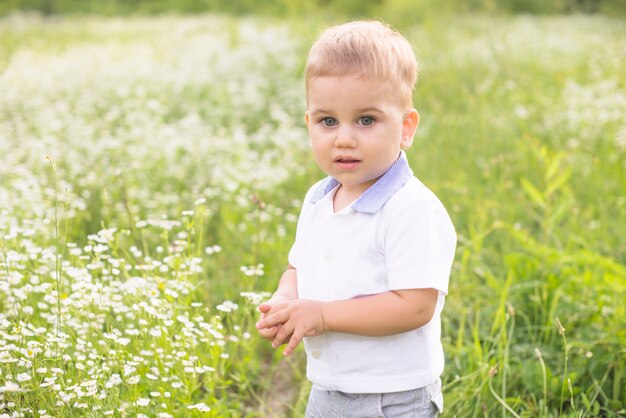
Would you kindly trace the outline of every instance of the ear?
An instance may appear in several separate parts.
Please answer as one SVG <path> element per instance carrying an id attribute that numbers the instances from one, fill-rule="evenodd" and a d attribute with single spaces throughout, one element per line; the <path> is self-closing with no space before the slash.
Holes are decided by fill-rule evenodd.
<path id="1" fill-rule="evenodd" d="M 405 112 L 403 119 L 403 124 L 401 146 L 402 149 L 407 149 L 412 145 L 413 139 L 419 123 L 419 115 L 416 109 L 412 108 Z"/>

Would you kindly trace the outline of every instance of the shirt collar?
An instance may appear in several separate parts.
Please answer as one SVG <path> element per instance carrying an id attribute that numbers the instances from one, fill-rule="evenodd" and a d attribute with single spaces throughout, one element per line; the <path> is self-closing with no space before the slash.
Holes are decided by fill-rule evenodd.
<path id="1" fill-rule="evenodd" d="M 400 189 L 413 174 L 410 168 L 404 151 L 401 151 L 400 156 L 385 173 L 356 200 L 351 206 L 353 210 L 366 213 L 376 213 L 391 197 L 396 191 Z M 329 176 L 323 180 L 317 187 L 310 198 L 311 203 L 315 203 L 318 201 L 340 184 L 340 182 L 334 178 Z"/>

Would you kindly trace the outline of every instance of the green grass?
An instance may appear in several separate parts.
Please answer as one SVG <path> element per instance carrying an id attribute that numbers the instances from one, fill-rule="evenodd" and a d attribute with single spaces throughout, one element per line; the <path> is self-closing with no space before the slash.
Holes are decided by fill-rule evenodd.
<path id="1" fill-rule="evenodd" d="M 310 156 L 303 120 L 304 102 L 302 71 L 307 47 L 325 23 L 322 19 L 279 21 L 212 16 L 135 18 L 58 17 L 51 19 L 13 15 L 0 21 L 0 413 L 29 416 L 118 416 L 141 414 L 149 416 L 301 416 L 308 389 L 301 350 L 288 363 L 254 334 L 255 302 L 274 288 L 285 265 L 302 197 L 308 186 L 322 176 Z M 626 156 L 626 24 L 598 16 L 510 17 L 466 16 L 427 21 L 404 30 L 417 52 L 422 72 L 414 100 L 422 121 L 409 158 L 415 173 L 443 200 L 457 228 L 459 242 L 443 319 L 443 339 L 447 362 L 443 377 L 447 416 L 616 417 L 626 412 L 626 313 L 622 302 L 626 296 L 626 180 L 624 175 Z"/>

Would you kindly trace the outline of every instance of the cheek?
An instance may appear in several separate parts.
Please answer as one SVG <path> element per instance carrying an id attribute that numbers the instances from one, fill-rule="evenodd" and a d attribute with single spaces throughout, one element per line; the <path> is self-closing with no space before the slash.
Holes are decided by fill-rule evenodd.
<path id="1" fill-rule="evenodd" d="M 313 153 L 316 158 L 320 156 L 325 154 L 327 152 L 327 148 L 329 148 L 324 145 L 324 142 L 318 139 L 313 139 L 313 137 L 310 141 L 311 146 Z"/>

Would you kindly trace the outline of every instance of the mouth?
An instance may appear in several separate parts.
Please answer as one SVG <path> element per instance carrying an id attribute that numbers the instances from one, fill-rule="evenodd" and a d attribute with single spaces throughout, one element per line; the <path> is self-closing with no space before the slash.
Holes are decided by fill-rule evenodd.
<path id="1" fill-rule="evenodd" d="M 341 156 L 334 159 L 334 162 L 339 163 L 356 163 L 360 162 L 360 160 L 355 158 L 349 157 L 345 157 Z"/>
<path id="2" fill-rule="evenodd" d="M 361 161 L 362 160 L 360 160 L 356 158 L 344 156 L 341 156 L 334 159 L 334 163 L 339 169 L 344 170 L 353 170 L 357 168 Z"/>

